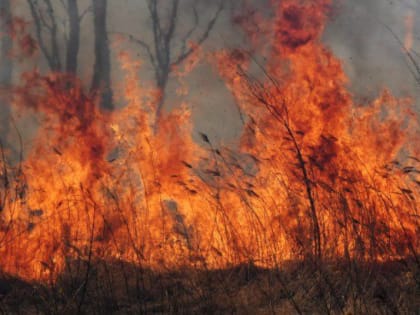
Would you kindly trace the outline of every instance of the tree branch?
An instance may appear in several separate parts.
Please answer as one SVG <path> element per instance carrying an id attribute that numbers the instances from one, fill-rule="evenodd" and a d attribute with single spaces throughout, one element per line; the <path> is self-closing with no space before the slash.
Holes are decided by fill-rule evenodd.
<path id="1" fill-rule="evenodd" d="M 209 35 L 213 28 L 220 14 L 223 9 L 223 1 L 220 1 L 219 7 L 218 8 L 215 14 L 208 24 L 204 32 L 200 37 L 197 42 L 198 45 L 201 45 L 209 36 Z M 189 49 L 182 52 L 180 54 L 172 64 L 172 66 L 174 66 L 178 65 L 191 55 L 194 51 L 195 49 L 194 47 L 190 47 Z M 188 39 L 189 38 L 185 38 L 185 43 Z M 184 45 L 184 50 L 186 45 Z"/>

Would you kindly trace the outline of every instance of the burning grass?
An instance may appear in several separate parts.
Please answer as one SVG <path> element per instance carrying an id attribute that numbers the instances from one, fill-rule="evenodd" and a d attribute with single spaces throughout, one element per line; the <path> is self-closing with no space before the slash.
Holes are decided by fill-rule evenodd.
<path id="1" fill-rule="evenodd" d="M 386 91 L 368 106 L 357 106 L 346 89 L 346 78 L 340 63 L 320 41 L 330 2 L 325 0 L 309 4 L 285 1 L 276 7 L 277 16 L 264 33 L 272 42 L 270 50 L 254 51 L 270 60 L 262 66 L 245 51 L 219 52 L 208 57 L 225 81 L 246 117 L 239 148 L 218 147 L 203 133 L 201 146 L 192 140 L 189 109 L 183 107 L 159 119 L 159 128 L 153 125 L 160 93 L 143 86 L 137 76 L 138 64 L 121 55 L 122 66 L 127 74 L 123 89 L 126 106 L 111 113 L 99 110 L 94 97 L 86 94 L 77 78 L 57 73 L 44 76 L 34 73 L 28 74 L 16 90 L 15 105 L 22 110 L 34 109 L 42 119 L 31 153 L 17 164 L 10 165 L 3 153 L 1 192 L 0 267 L 3 273 L 29 282 L 16 284 L 17 289 L 4 287 L 3 305 L 6 311 L 19 310 L 16 300 L 21 292 L 36 293 L 20 309 L 52 313 L 101 313 L 105 311 L 144 313 L 371 313 L 409 313 L 418 309 L 419 271 L 419 177 L 417 118 L 407 99 L 397 99 Z"/>

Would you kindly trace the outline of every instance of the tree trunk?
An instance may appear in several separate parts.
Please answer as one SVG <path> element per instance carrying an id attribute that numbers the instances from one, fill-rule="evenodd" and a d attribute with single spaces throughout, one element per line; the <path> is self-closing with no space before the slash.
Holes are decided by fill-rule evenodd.
<path id="1" fill-rule="evenodd" d="M 157 86 L 160 92 L 159 98 L 157 99 L 156 108 L 156 112 L 154 126 L 154 132 L 156 135 L 159 131 L 159 125 L 162 119 L 163 105 L 164 107 L 166 93 L 166 89 L 170 72 L 168 69 L 166 72 L 162 72 L 158 78 L 157 81 Z"/>
<path id="2" fill-rule="evenodd" d="M 79 19 L 78 0 L 68 0 L 67 4 L 69 23 L 70 28 L 69 31 L 69 35 L 67 43 L 66 60 L 66 69 L 65 69 L 67 73 L 75 75 L 77 72 L 77 67 L 78 61 L 77 61 L 79 49 L 80 27 Z"/>
<path id="3" fill-rule="evenodd" d="M 42 1 L 43 5 L 37 0 L 27 0 L 28 4 L 35 28 L 35 33 L 39 47 L 46 60 L 51 71 L 56 72 L 64 71 L 60 53 L 60 44 L 58 40 L 59 32 L 54 7 L 51 0 L 46 0 Z M 45 7 L 45 9 L 41 11 L 41 7 Z"/>
<path id="4" fill-rule="evenodd" d="M 11 85 L 12 77 L 13 63 L 9 56 L 9 54 L 12 48 L 12 39 L 9 33 L 9 28 L 11 20 L 11 15 L 10 0 L 0 0 L 0 11 L 1 31 L 2 35 L 0 41 L 1 48 L 0 65 L 0 89 L 7 92 L 7 88 Z M 9 98 L 6 93 L 0 93 L 0 139 L 3 144 L 7 143 L 8 133 L 9 135 L 10 119 L 10 107 Z"/>
<path id="5" fill-rule="evenodd" d="M 100 104 L 103 109 L 112 110 L 113 108 L 111 82 L 110 74 L 111 70 L 110 57 L 110 52 L 106 26 L 107 4 L 107 0 L 93 0 L 94 27 L 95 45 L 95 60 L 93 77 L 91 87 L 91 91 L 100 93 Z"/>

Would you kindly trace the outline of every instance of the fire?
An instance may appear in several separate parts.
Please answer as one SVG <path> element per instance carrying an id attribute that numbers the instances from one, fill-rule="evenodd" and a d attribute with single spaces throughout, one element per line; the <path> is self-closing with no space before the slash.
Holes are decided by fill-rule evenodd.
<path id="1" fill-rule="evenodd" d="M 199 268 L 218 268 L 249 261 L 265 267 L 276 266 L 282 262 L 310 256 L 325 259 L 348 257 L 377 260 L 400 258 L 417 252 L 419 230 L 417 206 L 419 180 L 415 147 L 417 140 L 415 133 L 417 118 L 408 99 L 397 99 L 387 91 L 370 104 L 355 104 L 346 87 L 347 79 L 340 62 L 320 40 L 329 13 L 330 0 L 303 2 L 287 0 L 273 3 L 276 13 L 273 21 L 260 23 L 265 37 L 270 38 L 270 48 L 256 45 L 259 40 L 248 26 L 246 31 L 255 45 L 251 51 L 265 62 L 260 63 L 241 50 L 219 52 L 208 56 L 247 117 L 238 150 L 215 147 L 208 137 L 202 133 L 203 146 L 192 140 L 191 114 L 186 105 L 161 118 L 157 133 L 153 125 L 160 91 L 148 88 L 137 75 L 142 64 L 123 54 L 119 58 L 127 76 L 119 89 L 126 106 L 111 113 L 99 110 L 94 98 L 84 92 L 81 82 L 70 76 L 57 73 L 45 76 L 33 73 L 23 79 L 24 83 L 16 92 L 15 107 L 37 110 L 42 121 L 32 150 L 19 167 L 3 166 L 4 185 L 1 193 L 3 207 L 0 235 L 0 265 L 3 271 L 28 279 L 54 280 L 75 259 L 87 260 L 118 259 L 158 270 L 183 266 Z"/>
<path id="2" fill-rule="evenodd" d="M 404 21 L 405 23 L 405 31 L 406 31 L 404 43 L 404 48 L 408 51 L 412 50 L 413 42 L 413 34 L 415 22 L 415 13 L 413 10 L 409 10 Z"/>

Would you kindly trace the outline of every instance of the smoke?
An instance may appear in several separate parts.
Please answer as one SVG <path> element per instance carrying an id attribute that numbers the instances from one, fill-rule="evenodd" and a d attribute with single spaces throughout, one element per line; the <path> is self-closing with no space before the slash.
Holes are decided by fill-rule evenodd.
<path id="1" fill-rule="evenodd" d="M 349 86 L 356 99 L 372 98 L 385 87 L 389 88 L 395 95 L 404 96 L 411 96 L 416 99 L 420 94 L 420 87 L 417 83 L 414 75 L 417 75 L 414 64 L 408 59 L 403 47 L 407 33 L 406 20 L 409 15 L 413 16 L 413 46 L 411 52 L 416 60 L 420 61 L 416 52 L 420 47 L 419 37 L 420 31 L 419 11 L 420 7 L 415 0 L 386 1 L 380 0 L 351 0 L 337 3 L 335 14 L 326 29 L 324 40 L 344 63 L 345 70 L 350 79 Z"/>
<path id="2" fill-rule="evenodd" d="M 385 1 L 381 0 L 336 0 L 331 22 L 327 25 L 323 40 L 343 62 L 345 70 L 349 77 L 349 88 L 357 100 L 374 98 L 383 88 L 388 87 L 395 95 L 420 97 L 420 88 L 414 77 L 415 68 L 401 46 L 407 34 L 405 18 L 411 13 L 414 18 L 412 55 L 420 61 L 416 51 L 420 51 L 420 41 L 416 34 L 420 34 L 420 6 L 416 0 Z M 180 83 L 172 76 L 168 86 L 165 107 L 168 111 L 185 102 L 191 108 L 196 132 L 200 131 L 209 135 L 213 142 L 234 143 L 239 135 L 242 127 L 239 113 L 231 95 L 220 78 L 205 61 L 201 61 L 185 80 L 189 90 L 187 95 L 180 96 L 176 92 Z M 143 82 L 153 85 L 154 73 L 147 52 L 142 48 L 128 40 L 128 34 L 141 39 L 153 48 L 152 24 L 145 0 L 109 0 L 108 17 L 108 30 L 110 35 L 112 54 L 112 80 L 117 90 L 124 74 L 119 68 L 118 54 L 123 51 L 127 51 L 135 58 L 141 59 L 143 64 L 140 76 Z M 270 17 L 269 0 L 232 0 L 224 2 L 224 9 L 203 46 L 205 52 L 216 51 L 222 49 L 246 46 L 245 36 L 238 27 L 232 24 L 232 16 L 247 5 L 253 6 Z M 177 40 L 181 40 L 183 34 L 190 29 L 194 21 L 194 3 L 199 17 L 199 23 L 195 32 L 200 34 L 217 9 L 218 1 L 194 0 L 185 0 L 180 7 L 177 28 Z M 79 74 L 83 81 L 89 84 L 93 67 L 93 39 L 92 14 L 87 11 L 82 21 L 79 58 Z M 34 60 L 21 62 L 15 66 L 14 77 L 16 82 L 21 72 L 34 68 L 47 69 L 40 52 Z M 14 13 L 30 21 L 26 0 L 14 0 L 13 5 Z M 65 37 L 65 15 L 63 9 L 59 9 L 62 1 L 52 1 L 57 7 L 57 14 L 63 15 L 60 36 Z M 80 11 L 83 12 L 89 9 L 90 0 L 79 0 Z M 161 6 L 171 2 L 160 1 Z M 162 18 L 168 13 L 164 9 Z"/>

